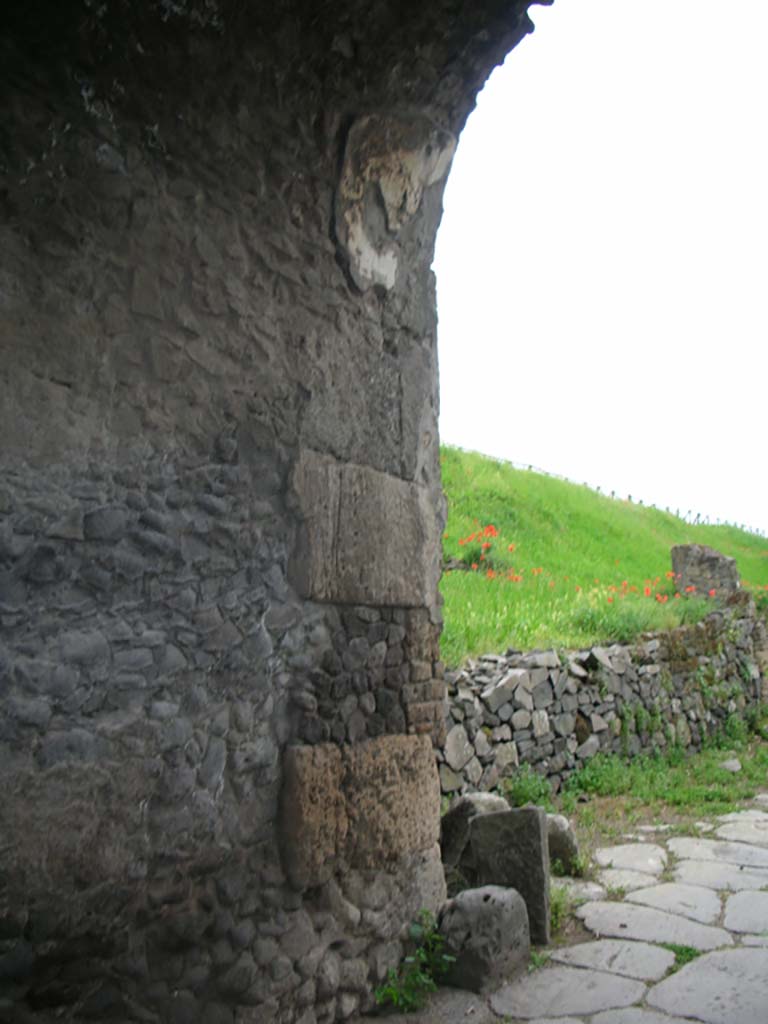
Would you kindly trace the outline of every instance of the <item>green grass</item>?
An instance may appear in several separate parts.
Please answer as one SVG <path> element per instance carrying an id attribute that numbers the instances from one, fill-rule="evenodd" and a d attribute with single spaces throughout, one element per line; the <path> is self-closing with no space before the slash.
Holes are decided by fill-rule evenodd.
<path id="1" fill-rule="evenodd" d="M 450 448 L 441 449 L 443 483 L 448 503 L 448 520 L 443 543 L 445 560 L 478 566 L 474 569 L 445 571 L 441 585 L 444 602 L 443 659 L 452 666 L 469 656 L 510 647 L 580 647 L 596 643 L 629 642 L 645 631 L 667 629 L 702 618 L 712 602 L 692 595 L 675 598 L 675 580 L 666 576 L 671 570 L 670 547 L 683 543 L 704 543 L 736 558 L 742 578 L 762 603 L 768 601 L 768 539 L 727 526 L 691 526 L 670 513 L 602 496 L 588 488 L 529 471 L 521 471 L 487 457 Z"/>

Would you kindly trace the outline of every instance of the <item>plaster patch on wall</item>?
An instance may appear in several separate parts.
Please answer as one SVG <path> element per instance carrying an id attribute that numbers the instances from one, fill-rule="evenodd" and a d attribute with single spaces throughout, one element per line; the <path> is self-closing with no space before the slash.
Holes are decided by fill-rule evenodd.
<path id="1" fill-rule="evenodd" d="M 400 232 L 418 212 L 425 189 L 441 181 L 447 173 L 456 147 L 456 138 L 424 117 L 368 115 L 359 119 L 350 129 L 335 204 L 335 226 L 337 241 L 347 260 L 351 277 L 361 292 L 376 284 L 392 290 L 397 280 L 400 250 Z"/>

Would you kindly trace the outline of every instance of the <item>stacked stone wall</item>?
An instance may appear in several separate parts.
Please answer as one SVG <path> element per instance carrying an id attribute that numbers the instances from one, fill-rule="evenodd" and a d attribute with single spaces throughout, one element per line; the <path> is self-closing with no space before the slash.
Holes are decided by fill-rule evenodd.
<path id="1" fill-rule="evenodd" d="M 572 772 L 598 752 L 632 756 L 643 751 L 664 750 L 673 745 L 695 752 L 707 738 L 724 729 L 730 715 L 742 716 L 763 700 L 768 661 L 767 627 L 746 595 L 740 595 L 698 624 L 646 637 L 634 644 L 563 651 L 511 652 L 505 656 L 488 655 L 470 663 L 464 671 L 447 673 L 448 689 L 447 739 L 437 755 L 443 796 L 493 789 L 525 763 L 550 780 L 556 792 Z"/>

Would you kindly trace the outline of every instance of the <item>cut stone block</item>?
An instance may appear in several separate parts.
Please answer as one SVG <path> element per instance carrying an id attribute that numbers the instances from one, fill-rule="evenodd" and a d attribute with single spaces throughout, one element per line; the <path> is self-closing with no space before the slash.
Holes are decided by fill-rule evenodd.
<path id="1" fill-rule="evenodd" d="M 724 923 L 725 927 L 732 931 L 748 933 L 768 933 L 768 892 L 763 892 L 746 890 L 738 892 L 728 897 L 725 910 Z"/>
<path id="2" fill-rule="evenodd" d="M 642 998 L 646 989 L 642 982 L 588 969 L 563 966 L 554 966 L 541 969 L 510 985 L 505 986 L 491 998 L 491 1008 L 499 1015 L 528 1020 L 550 1014 L 573 1015 L 591 1014 L 614 1008 L 628 1006 Z"/>
<path id="3" fill-rule="evenodd" d="M 706 951 L 733 944 L 733 940 L 729 933 L 723 929 L 701 924 L 676 915 L 640 905 L 614 902 L 597 902 L 587 904 L 577 909 L 575 913 L 584 923 L 587 929 L 601 936 L 612 937 L 651 942 L 670 942 Z"/>
<path id="4" fill-rule="evenodd" d="M 586 967 L 644 981 L 659 981 L 676 960 L 674 954 L 670 951 L 648 943 L 608 939 L 596 941 L 583 943 L 551 952 L 551 957 L 553 961 L 579 967 Z"/>
<path id="5" fill-rule="evenodd" d="M 666 883 L 634 891 L 626 895 L 629 901 L 686 917 L 704 924 L 711 924 L 717 921 L 722 909 L 719 897 L 709 888 L 679 883 Z"/>
<path id="6" fill-rule="evenodd" d="M 284 757 L 284 784 L 281 796 L 280 827 L 284 864 L 292 884 L 297 888 L 313 887 L 328 881 L 341 859 L 351 867 L 382 869 L 385 864 L 404 855 L 431 848 L 439 839 L 440 788 L 431 742 L 427 736 L 385 736 L 348 747 L 325 744 L 287 748 Z"/>
<path id="7" fill-rule="evenodd" d="M 546 815 L 540 808 L 529 807 L 475 817 L 471 822 L 469 852 L 471 860 L 473 880 L 475 885 L 500 885 L 517 889 L 525 901 L 529 918 L 531 941 L 535 944 L 547 944 L 549 940 L 549 872 L 550 866 Z"/>
<path id="8" fill-rule="evenodd" d="M 303 529 L 290 568 L 293 583 L 302 594 L 315 600 L 367 605 L 430 606 L 436 602 L 439 573 L 439 519 L 434 510 L 434 494 L 429 488 L 362 465 L 346 463 L 305 448 L 295 466 L 293 486 L 301 512 Z"/>
<path id="9" fill-rule="evenodd" d="M 669 1013 L 692 1017 L 707 1024 L 756 1024 L 765 1020 L 768 1006 L 768 950 L 741 948 L 710 953 L 691 962 L 679 971 L 652 988 L 647 997 L 648 1004 Z"/>
<path id="10" fill-rule="evenodd" d="M 440 839 L 442 859 L 445 867 L 453 867 L 457 865 L 469 841 L 471 819 L 481 814 L 509 811 L 509 806 L 504 798 L 490 793 L 477 793 L 464 796 L 454 802 L 442 818 Z"/>
<path id="11" fill-rule="evenodd" d="M 594 856 L 596 861 L 600 866 L 607 868 L 622 869 L 641 872 L 652 875 L 659 875 L 666 865 L 667 857 L 666 851 L 658 845 L 649 843 L 632 843 L 596 849 Z"/>
<path id="12" fill-rule="evenodd" d="M 530 958 L 530 941 L 527 911 L 523 899 L 516 890 L 497 886 L 486 886 L 481 888 L 465 890 L 446 903 L 439 916 L 439 929 L 445 940 L 445 951 L 456 957 L 444 979 L 446 984 L 476 992 L 494 991 L 503 983 L 525 972 Z"/>

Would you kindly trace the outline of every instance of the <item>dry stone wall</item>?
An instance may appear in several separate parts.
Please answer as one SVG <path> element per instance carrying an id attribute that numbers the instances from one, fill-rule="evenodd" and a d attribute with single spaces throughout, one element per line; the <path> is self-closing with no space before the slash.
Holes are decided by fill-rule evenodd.
<path id="1" fill-rule="evenodd" d="M 743 593 L 698 624 L 647 637 L 635 644 L 567 651 L 511 652 L 505 656 L 485 655 L 461 672 L 448 673 L 448 712 L 446 742 L 437 754 L 443 796 L 493 789 L 525 763 L 550 780 L 556 792 L 572 772 L 599 751 L 630 755 L 675 744 L 696 751 L 707 737 L 724 728 L 728 718 L 756 707 L 765 696 L 765 680 L 768 669 L 768 636 L 764 620 L 757 616 L 751 600 Z"/>
<path id="2" fill-rule="evenodd" d="M 115 1020 L 178 1024 L 329 1024 L 371 1004 L 372 989 L 399 958 L 407 924 L 421 907 L 437 907 L 445 889 L 434 834 L 439 811 L 434 761 L 423 748 L 444 729 L 437 592 L 443 507 L 438 464 L 435 287 L 430 267 L 442 193 L 456 139 L 488 73 L 532 27 L 522 0 L 410 5 L 344 0 L 321 11 L 309 0 L 246 5 L 237 1 L 30 0 L 4 11 L 0 47 L 0 767 L 0 1016 L 12 1020 Z M 315 777 L 298 769 L 316 757 L 337 817 L 319 875 L 295 870 L 311 841 Z M 412 791 L 423 794 L 424 827 L 383 828 L 381 812 Z"/>

